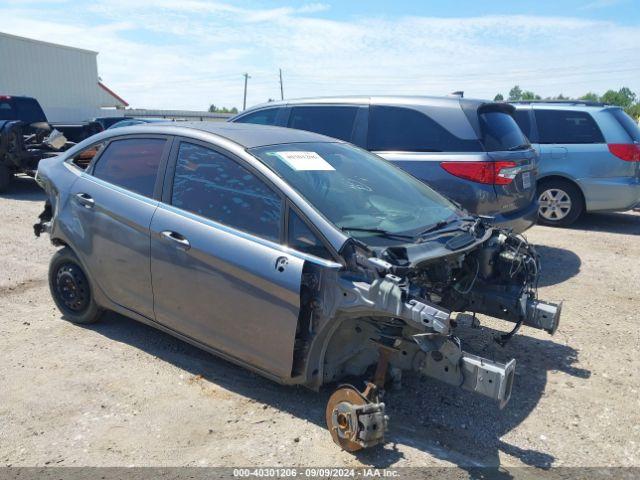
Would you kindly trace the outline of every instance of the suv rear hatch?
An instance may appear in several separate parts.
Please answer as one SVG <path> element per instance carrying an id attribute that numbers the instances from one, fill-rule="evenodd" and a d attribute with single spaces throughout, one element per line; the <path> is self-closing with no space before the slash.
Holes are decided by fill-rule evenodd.
<path id="1" fill-rule="evenodd" d="M 527 208 L 534 199 L 536 187 L 536 168 L 537 154 L 513 118 L 514 107 L 508 104 L 496 103 L 480 104 L 461 101 L 462 107 L 471 124 L 476 131 L 491 162 L 481 165 L 462 165 L 456 173 L 444 167 L 451 173 L 458 176 L 464 176 L 462 169 L 467 169 L 475 178 L 464 177 L 482 183 L 492 183 L 501 212 L 511 212 Z"/>

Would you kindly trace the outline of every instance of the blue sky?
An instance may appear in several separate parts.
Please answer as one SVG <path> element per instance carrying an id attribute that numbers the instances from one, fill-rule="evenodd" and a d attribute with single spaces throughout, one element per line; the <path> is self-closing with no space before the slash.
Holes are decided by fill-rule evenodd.
<path id="1" fill-rule="evenodd" d="M 98 70 L 105 83 L 136 107 L 204 109 L 211 103 L 221 106 L 242 106 L 243 72 L 249 72 L 248 105 L 279 97 L 278 68 L 283 68 L 286 97 L 346 94 L 444 94 L 463 89 L 469 97 L 492 98 L 498 91 L 505 94 L 515 84 L 545 96 L 561 94 L 578 96 L 584 93 L 628 86 L 640 94 L 640 0 L 525 0 L 396 1 L 369 0 L 296 2 L 292 1 L 124 0 L 0 0 L 0 31 L 99 51 Z"/>

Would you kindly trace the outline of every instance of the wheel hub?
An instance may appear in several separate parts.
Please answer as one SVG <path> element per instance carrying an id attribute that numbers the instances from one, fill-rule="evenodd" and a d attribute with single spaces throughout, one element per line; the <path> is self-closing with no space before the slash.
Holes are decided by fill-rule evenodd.
<path id="1" fill-rule="evenodd" d="M 328 402 L 325 415 L 328 428 L 334 442 L 346 451 L 352 452 L 373 446 L 383 441 L 387 423 L 387 418 L 384 414 L 384 404 L 370 401 L 352 385 L 344 385 L 337 389 L 331 396 Z"/>
<path id="2" fill-rule="evenodd" d="M 71 264 L 65 264 L 59 267 L 56 276 L 56 290 L 60 299 L 66 308 L 74 312 L 81 312 L 88 306 L 90 297 L 87 280 L 81 269 L 77 265 Z"/>
<path id="3" fill-rule="evenodd" d="M 554 188 L 543 191 L 539 197 L 539 212 L 542 217 L 550 221 L 558 221 L 563 219 L 570 213 L 572 206 L 571 197 L 564 191 L 557 188 Z"/>

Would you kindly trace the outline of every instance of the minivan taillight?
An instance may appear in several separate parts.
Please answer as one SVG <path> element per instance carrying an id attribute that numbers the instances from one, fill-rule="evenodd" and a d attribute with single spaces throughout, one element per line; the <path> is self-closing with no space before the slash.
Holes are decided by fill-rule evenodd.
<path id="1" fill-rule="evenodd" d="M 640 144 L 608 144 L 609 151 L 614 155 L 619 158 L 625 161 L 634 162 L 640 162 Z"/>
<path id="2" fill-rule="evenodd" d="M 517 167 L 517 163 L 510 161 L 497 161 L 495 162 L 441 162 L 441 167 L 449 173 L 455 176 L 479 183 L 485 184 L 506 185 L 511 183 L 515 177 L 515 173 L 508 170 Z"/>

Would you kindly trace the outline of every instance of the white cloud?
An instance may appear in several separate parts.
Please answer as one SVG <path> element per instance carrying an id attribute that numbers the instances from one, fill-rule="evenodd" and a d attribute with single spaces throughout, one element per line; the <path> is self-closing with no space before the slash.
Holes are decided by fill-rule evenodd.
<path id="1" fill-rule="evenodd" d="M 231 4 L 198 0 L 160 0 L 152 4 L 141 0 L 103 0 L 93 3 L 45 7 L 26 4 L 0 8 L 0 18 L 11 18 L 2 28 L 11 33 L 100 51 L 98 68 L 105 82 L 135 107 L 203 109 L 208 105 L 242 106 L 243 71 L 250 72 L 248 105 L 279 97 L 278 68 L 284 69 L 285 93 L 288 97 L 343 94 L 444 94 L 458 89 L 479 97 L 492 97 L 498 92 L 506 93 L 515 83 L 544 95 L 574 95 L 627 85 L 636 91 L 640 90 L 637 46 L 640 42 L 640 27 L 624 27 L 610 22 L 554 17 L 520 16 L 486 16 L 467 18 L 398 17 L 362 17 L 341 21 L 313 16 L 329 7 L 320 3 L 291 7 L 249 9 Z"/>

